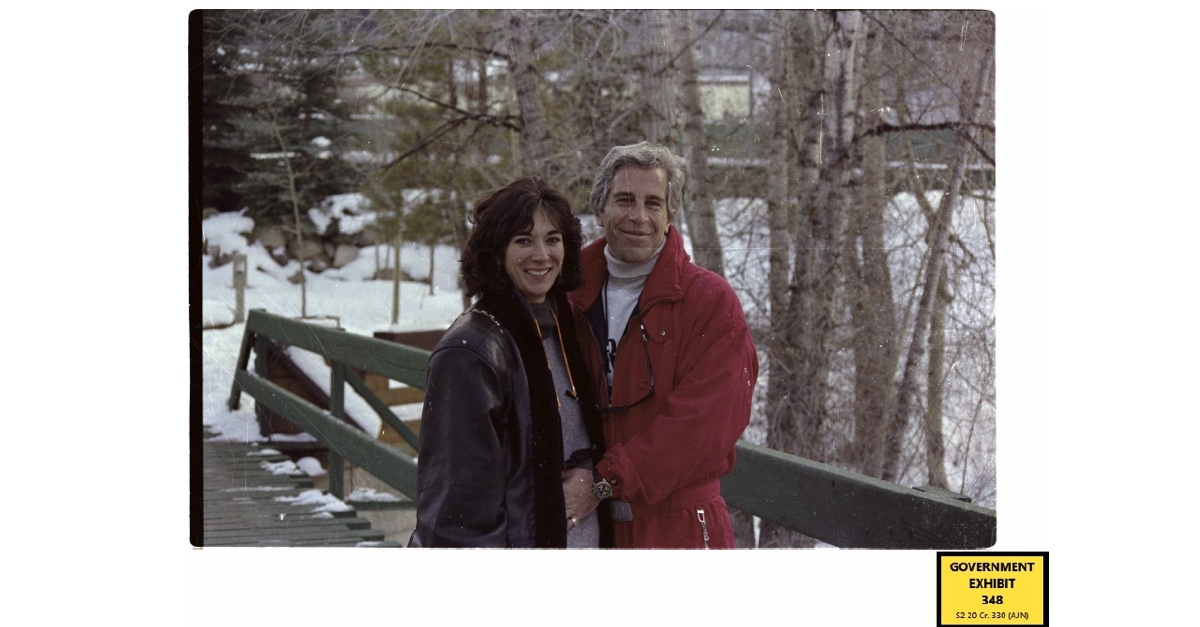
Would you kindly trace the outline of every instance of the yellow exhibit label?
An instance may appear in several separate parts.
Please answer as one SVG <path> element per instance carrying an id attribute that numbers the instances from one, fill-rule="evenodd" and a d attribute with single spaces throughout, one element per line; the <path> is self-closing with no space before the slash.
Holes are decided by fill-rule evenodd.
<path id="1" fill-rule="evenodd" d="M 983 626 L 1000 625 L 1047 626 L 1048 553 L 996 553 L 986 552 L 956 553 L 938 552 L 938 624 L 942 626 L 960 625 Z"/>

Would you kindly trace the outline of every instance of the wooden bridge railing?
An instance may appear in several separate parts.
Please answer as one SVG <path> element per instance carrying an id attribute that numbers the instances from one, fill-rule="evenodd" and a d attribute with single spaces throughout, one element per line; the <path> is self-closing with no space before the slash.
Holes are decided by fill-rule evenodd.
<path id="1" fill-rule="evenodd" d="M 345 411 L 345 385 L 349 384 L 364 399 L 386 424 L 398 433 L 414 450 L 418 450 L 418 438 L 366 384 L 356 371 L 367 371 L 416 387 L 424 387 L 429 352 L 325 326 L 274 315 L 261 310 L 251 310 L 247 320 L 228 407 L 235 409 L 239 406 L 241 392 L 249 393 L 259 404 L 283 417 L 314 437 L 330 449 L 330 492 L 339 498 L 344 498 L 343 468 L 346 459 L 407 496 L 416 496 L 416 461 L 395 447 L 380 441 L 347 422 Z M 270 342 L 307 350 L 325 357 L 330 363 L 331 377 L 328 412 L 259 374 L 268 372 L 267 356 Z M 252 350 L 257 357 L 254 372 L 248 368 Z"/>
<path id="2" fill-rule="evenodd" d="M 416 461 L 393 446 L 383 443 L 346 422 L 344 404 L 345 384 L 350 384 L 390 426 L 416 450 L 417 438 L 365 384 L 355 371 L 369 371 L 414 387 L 424 387 L 429 351 L 254 310 L 248 316 L 229 406 L 237 408 L 242 391 L 312 435 L 330 449 L 330 491 L 342 499 L 342 460 L 349 460 L 402 493 L 416 497 Z M 722 481 L 722 494 L 730 506 L 835 546 L 849 548 L 948 549 L 978 549 L 993 546 L 996 539 L 996 511 L 968 503 L 966 497 L 942 490 L 902 486 L 740 441 L 736 466 Z M 330 406 L 328 412 L 248 369 L 251 349 L 257 354 L 255 372 L 267 372 L 264 356 L 269 341 L 322 354 L 331 364 Z"/>

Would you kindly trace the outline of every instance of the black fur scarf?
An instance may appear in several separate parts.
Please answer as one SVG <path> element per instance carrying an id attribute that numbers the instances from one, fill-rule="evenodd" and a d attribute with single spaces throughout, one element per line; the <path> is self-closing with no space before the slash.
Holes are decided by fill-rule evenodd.
<path id="1" fill-rule="evenodd" d="M 566 546 L 566 528 L 561 473 L 563 467 L 562 430 L 555 385 L 531 309 L 526 301 L 511 291 L 487 291 L 473 307 L 494 317 L 513 337 L 524 365 L 530 389 L 530 403 L 532 412 L 535 498 L 536 546 L 540 548 L 560 548 Z M 566 359 L 575 383 L 587 430 L 595 446 L 594 457 L 597 461 L 604 450 L 602 430 L 589 375 L 576 339 L 576 328 L 565 293 L 556 288 L 548 295 L 554 306 L 564 339 Z M 601 546 L 611 546 L 611 518 L 601 511 Z"/>

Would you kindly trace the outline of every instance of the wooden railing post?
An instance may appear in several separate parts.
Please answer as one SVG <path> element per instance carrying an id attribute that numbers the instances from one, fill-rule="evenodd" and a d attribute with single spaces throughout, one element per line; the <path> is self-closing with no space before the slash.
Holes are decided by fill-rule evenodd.
<path id="1" fill-rule="evenodd" d="M 233 285 L 236 295 L 236 303 L 234 315 L 234 323 L 240 323 L 244 321 L 245 317 L 245 290 L 247 283 L 247 258 L 245 254 L 238 253 L 233 256 L 232 268 L 233 276 Z"/>
<path id="2" fill-rule="evenodd" d="M 331 368 L 330 411 L 337 420 L 346 422 L 345 407 L 345 365 L 339 362 L 333 362 Z M 331 448 L 329 452 L 329 461 L 330 493 L 339 499 L 344 499 L 345 493 L 345 461 L 343 456 Z"/>

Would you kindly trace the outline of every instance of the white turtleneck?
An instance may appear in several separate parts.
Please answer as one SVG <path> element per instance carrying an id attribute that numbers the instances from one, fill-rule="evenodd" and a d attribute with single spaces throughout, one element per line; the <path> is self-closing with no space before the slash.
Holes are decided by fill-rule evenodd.
<path id="1" fill-rule="evenodd" d="M 648 278 L 656 263 L 665 245 L 665 237 L 663 242 L 648 259 L 640 263 L 623 261 L 614 257 L 606 245 L 604 252 L 608 266 L 608 273 L 601 294 L 607 319 L 608 339 L 607 350 L 610 364 L 615 364 L 616 348 L 624 334 L 630 318 Z M 612 385 L 612 370 L 607 373 L 609 386 Z"/>

